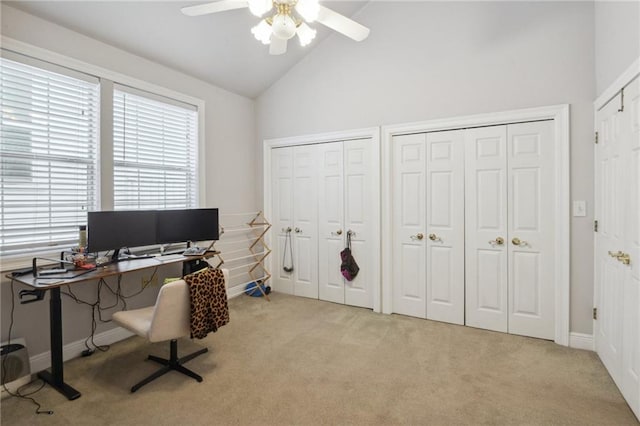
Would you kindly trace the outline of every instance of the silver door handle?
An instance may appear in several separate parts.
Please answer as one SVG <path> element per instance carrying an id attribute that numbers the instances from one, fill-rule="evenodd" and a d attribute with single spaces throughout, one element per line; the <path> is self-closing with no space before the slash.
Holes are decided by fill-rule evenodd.
<path id="1" fill-rule="evenodd" d="M 424 238 L 424 234 L 420 233 L 419 233 L 415 235 L 412 235 L 409 237 L 413 240 L 422 240 Z"/>
<path id="2" fill-rule="evenodd" d="M 302 230 L 300 228 L 296 227 L 294 231 L 299 234 L 300 233 L 302 233 Z"/>
<path id="3" fill-rule="evenodd" d="M 335 232 L 331 232 L 331 235 L 334 236 L 338 236 L 342 235 L 343 232 L 340 228 L 339 230 Z"/>

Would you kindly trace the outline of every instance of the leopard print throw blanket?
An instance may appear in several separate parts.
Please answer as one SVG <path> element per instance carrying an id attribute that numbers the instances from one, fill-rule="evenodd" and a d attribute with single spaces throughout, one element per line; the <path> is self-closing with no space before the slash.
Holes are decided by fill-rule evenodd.
<path id="1" fill-rule="evenodd" d="M 191 337 L 199 339 L 206 337 L 209 332 L 215 332 L 220 327 L 229 322 L 229 314 L 224 276 L 222 270 L 218 269 L 208 268 L 183 277 L 189 288 L 191 304 Z"/>

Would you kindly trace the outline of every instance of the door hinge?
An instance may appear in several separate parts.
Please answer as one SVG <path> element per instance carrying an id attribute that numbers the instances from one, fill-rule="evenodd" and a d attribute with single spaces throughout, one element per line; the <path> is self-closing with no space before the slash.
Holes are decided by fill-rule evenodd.
<path id="1" fill-rule="evenodd" d="M 595 144 L 598 144 L 599 135 L 597 130 L 595 133 Z"/>
<path id="2" fill-rule="evenodd" d="M 593 319 L 596 320 L 597 320 L 597 308 L 594 307 L 593 310 Z"/>
<path id="3" fill-rule="evenodd" d="M 620 91 L 620 107 L 618 110 L 618 112 L 624 112 L 624 89 L 623 87 Z"/>
<path id="4" fill-rule="evenodd" d="M 594 223 L 594 232 L 598 232 L 598 220 L 595 220 Z"/>

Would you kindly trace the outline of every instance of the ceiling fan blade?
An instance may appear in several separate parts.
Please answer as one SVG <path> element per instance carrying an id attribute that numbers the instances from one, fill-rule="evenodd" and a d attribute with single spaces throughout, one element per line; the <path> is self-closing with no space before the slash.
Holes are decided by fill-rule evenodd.
<path id="1" fill-rule="evenodd" d="M 368 37 L 370 30 L 366 27 L 332 10 L 320 5 L 318 16 L 316 20 L 322 24 L 356 41 L 362 41 Z"/>
<path id="2" fill-rule="evenodd" d="M 248 0 L 220 0 L 215 2 L 192 6 L 189 6 L 181 8 L 182 13 L 188 16 L 197 16 L 230 10 L 244 8 L 248 7 Z"/>
<path id="3" fill-rule="evenodd" d="M 285 53 L 287 49 L 287 40 L 279 38 L 274 35 L 271 36 L 271 37 L 269 53 L 272 55 L 280 55 Z"/>

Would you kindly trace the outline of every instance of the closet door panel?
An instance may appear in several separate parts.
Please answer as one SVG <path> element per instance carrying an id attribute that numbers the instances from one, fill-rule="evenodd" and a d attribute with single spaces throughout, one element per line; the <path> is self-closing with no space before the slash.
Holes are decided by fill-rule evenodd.
<path id="1" fill-rule="evenodd" d="M 318 169 L 319 197 L 318 211 L 319 217 L 319 251 L 318 255 L 319 265 L 319 299 L 339 303 L 344 303 L 344 280 L 340 272 L 340 252 L 344 246 L 343 212 L 344 208 L 343 201 L 344 197 L 343 192 L 344 181 L 343 176 L 343 142 L 318 144 L 319 171 Z"/>
<path id="2" fill-rule="evenodd" d="M 467 325 L 491 330 L 506 332 L 508 312 L 507 253 L 507 213 L 506 126 L 496 126 L 466 130 L 465 135 L 465 228 L 466 232 L 465 255 L 465 287 L 466 299 L 465 308 Z"/>
<path id="3" fill-rule="evenodd" d="M 345 280 L 345 303 L 349 305 L 369 308 L 373 308 L 373 270 L 379 266 L 374 263 L 374 254 L 372 248 L 372 230 L 373 224 L 371 219 L 374 207 L 370 193 L 378 189 L 373 186 L 372 167 L 374 163 L 372 157 L 371 139 L 344 141 L 345 210 L 345 231 L 351 231 L 352 252 L 360 270 L 355 279 L 349 282 Z"/>
<path id="4" fill-rule="evenodd" d="M 637 79 L 625 88 L 625 99 L 626 105 L 621 117 L 622 149 L 626 173 L 624 181 L 625 192 L 624 197 L 627 201 L 627 206 L 625 210 L 625 246 L 623 252 L 628 254 L 631 260 L 629 265 L 623 265 L 624 273 L 624 281 L 623 294 L 624 301 L 622 375 L 622 392 L 636 416 L 640 418 L 640 268 L 639 264 L 640 260 L 640 80 Z"/>
<path id="5" fill-rule="evenodd" d="M 425 187 L 425 135 L 421 134 L 396 136 L 392 140 L 393 150 L 393 191 L 392 195 L 393 235 L 393 312 L 424 318 L 426 317 L 425 257 L 426 253 L 424 235 L 426 226 Z"/>
<path id="6" fill-rule="evenodd" d="M 428 319 L 460 324 L 464 324 L 464 130 L 428 133 L 426 137 L 426 238 L 426 298 L 427 302 L 426 313 Z"/>
<path id="7" fill-rule="evenodd" d="M 293 199 L 294 211 L 294 256 L 295 260 L 294 273 L 295 278 L 294 287 L 294 294 L 305 297 L 318 298 L 318 219 L 317 208 L 318 202 L 317 179 L 317 146 L 313 145 L 293 147 L 294 183 Z"/>
<path id="8" fill-rule="evenodd" d="M 513 124 L 507 126 L 507 144 L 509 185 L 508 220 L 509 228 L 508 232 L 509 314 L 508 328 L 509 333 L 553 340 L 555 335 L 554 324 L 555 311 L 554 250 L 554 218 L 555 204 L 553 187 L 555 170 L 553 154 L 554 140 L 553 120 L 538 122 Z"/>
<path id="9" fill-rule="evenodd" d="M 292 274 L 284 271 L 282 267 L 286 234 L 286 229 L 293 226 L 293 207 L 292 203 L 293 183 L 293 148 L 276 148 L 272 150 L 272 176 L 271 180 L 272 194 L 272 219 L 274 234 L 273 272 L 272 270 L 274 288 L 279 291 L 293 295 L 293 278 Z M 287 252 L 287 265 L 290 263 L 289 252 Z"/>
<path id="10" fill-rule="evenodd" d="M 596 213 L 600 223 L 599 230 L 595 235 L 596 241 L 596 252 L 595 256 L 597 285 L 596 302 L 598 309 L 598 320 L 594 322 L 594 333 L 596 337 L 596 349 L 603 363 L 616 383 L 621 387 L 622 363 L 623 294 L 621 282 L 624 271 L 623 266 L 618 260 L 607 253 L 621 250 L 622 240 L 621 235 L 623 224 L 623 198 L 619 192 L 622 181 L 622 168 L 620 148 L 620 125 L 618 108 L 620 98 L 611 100 L 596 116 L 600 142 L 596 147 L 596 199 L 598 203 Z"/>

